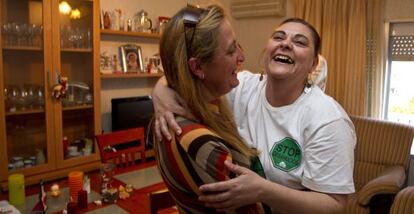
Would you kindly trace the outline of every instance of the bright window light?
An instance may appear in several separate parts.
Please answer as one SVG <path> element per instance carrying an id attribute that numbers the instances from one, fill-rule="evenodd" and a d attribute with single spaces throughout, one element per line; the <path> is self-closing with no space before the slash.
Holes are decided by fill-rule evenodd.
<path id="1" fill-rule="evenodd" d="M 388 112 L 387 116 L 389 120 L 395 121 L 412 125 L 414 125 L 414 87 L 413 83 L 414 77 L 414 61 L 392 61 L 391 67 L 389 92 L 388 99 Z"/>

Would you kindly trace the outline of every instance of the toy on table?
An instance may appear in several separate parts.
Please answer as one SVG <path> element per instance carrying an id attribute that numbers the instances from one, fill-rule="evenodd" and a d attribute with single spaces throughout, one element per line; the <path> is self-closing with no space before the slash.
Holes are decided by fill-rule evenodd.
<path id="1" fill-rule="evenodd" d="M 50 189 L 50 190 L 49 194 L 53 197 L 57 197 L 60 196 L 61 193 L 60 188 L 58 184 L 53 184 Z"/>
<path id="2" fill-rule="evenodd" d="M 125 199 L 130 197 L 130 195 L 133 191 L 132 185 L 128 184 L 128 186 L 127 184 L 125 188 L 123 185 L 120 185 L 118 189 L 119 193 L 119 198 L 121 199 Z"/>

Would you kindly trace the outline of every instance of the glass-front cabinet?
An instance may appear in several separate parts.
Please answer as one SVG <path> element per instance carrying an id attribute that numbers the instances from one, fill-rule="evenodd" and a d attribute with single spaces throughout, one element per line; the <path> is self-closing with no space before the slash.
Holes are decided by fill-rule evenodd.
<path id="1" fill-rule="evenodd" d="M 24 173 L 27 183 L 36 183 L 41 178 L 65 176 L 73 168 L 88 170 L 94 168 L 99 162 L 99 158 L 94 140 L 95 134 L 99 133 L 100 127 L 99 114 L 99 95 L 98 66 L 99 41 L 99 6 L 97 1 L 86 0 L 61 1 L 57 0 L 0 0 L 1 45 L 0 60 L 0 96 L 1 100 L 0 105 L 0 182 L 4 188 L 9 173 Z"/>

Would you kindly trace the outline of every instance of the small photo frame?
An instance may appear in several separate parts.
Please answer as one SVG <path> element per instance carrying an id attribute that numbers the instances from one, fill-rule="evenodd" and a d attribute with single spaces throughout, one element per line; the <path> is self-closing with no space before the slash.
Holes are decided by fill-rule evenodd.
<path id="1" fill-rule="evenodd" d="M 127 44 L 119 47 L 120 54 L 121 58 L 121 64 L 123 72 L 144 72 L 142 56 L 141 47 L 133 44 Z"/>

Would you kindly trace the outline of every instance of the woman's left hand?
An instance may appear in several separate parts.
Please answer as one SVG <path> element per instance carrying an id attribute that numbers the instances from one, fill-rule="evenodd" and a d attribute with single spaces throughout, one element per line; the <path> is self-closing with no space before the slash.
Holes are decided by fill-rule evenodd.
<path id="1" fill-rule="evenodd" d="M 202 193 L 202 195 L 198 197 L 200 201 L 206 202 L 206 206 L 214 208 L 219 211 L 232 210 L 248 204 L 253 204 L 260 201 L 260 194 L 263 187 L 266 183 L 266 180 L 261 177 L 254 172 L 244 167 L 239 166 L 232 163 L 226 160 L 225 165 L 229 170 L 237 175 L 237 177 L 229 180 L 208 184 L 203 185 L 198 188 Z"/>

